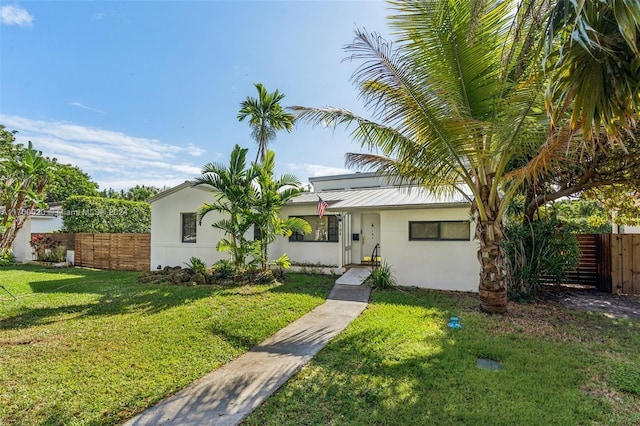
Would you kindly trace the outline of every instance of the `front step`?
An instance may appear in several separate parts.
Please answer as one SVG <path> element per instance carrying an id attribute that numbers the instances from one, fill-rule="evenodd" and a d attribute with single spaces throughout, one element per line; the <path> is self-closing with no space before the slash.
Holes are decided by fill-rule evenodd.
<path id="1" fill-rule="evenodd" d="M 363 284 L 365 280 L 369 277 L 371 273 L 371 269 L 369 268 L 352 267 L 345 273 L 336 280 L 336 284 L 349 285 L 359 285 Z"/>

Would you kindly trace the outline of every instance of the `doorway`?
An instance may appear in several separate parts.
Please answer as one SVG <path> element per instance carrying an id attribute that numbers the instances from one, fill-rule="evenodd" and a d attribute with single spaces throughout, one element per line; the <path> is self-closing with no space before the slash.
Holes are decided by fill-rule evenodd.
<path id="1" fill-rule="evenodd" d="M 372 261 L 371 257 L 375 247 L 380 243 L 380 217 L 376 214 L 362 214 L 361 233 L 362 261 Z M 380 248 L 378 248 L 378 256 L 380 256 Z"/>

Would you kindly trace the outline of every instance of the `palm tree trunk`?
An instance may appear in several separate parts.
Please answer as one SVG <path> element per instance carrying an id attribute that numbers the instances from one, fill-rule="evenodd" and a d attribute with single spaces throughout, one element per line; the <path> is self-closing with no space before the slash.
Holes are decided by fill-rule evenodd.
<path id="1" fill-rule="evenodd" d="M 507 309 L 507 292 L 506 283 L 504 275 L 504 260 L 501 242 L 503 237 L 502 226 L 500 222 L 479 219 L 476 226 L 476 237 L 479 241 L 480 247 L 478 251 L 478 256 L 481 266 L 479 289 L 480 307 L 482 311 L 490 313 L 505 313 Z"/>

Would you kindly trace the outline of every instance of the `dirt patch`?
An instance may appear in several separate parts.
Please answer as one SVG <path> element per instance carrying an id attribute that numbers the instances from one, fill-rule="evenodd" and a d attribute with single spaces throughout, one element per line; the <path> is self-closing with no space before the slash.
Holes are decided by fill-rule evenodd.
<path id="1" fill-rule="evenodd" d="M 598 291 L 591 287 L 575 285 L 564 285 L 562 286 L 549 286 L 541 292 L 542 297 L 549 300 L 554 300 L 568 308 L 598 313 L 610 318 L 619 319 L 631 319 L 640 320 L 640 296 L 617 295 Z"/>

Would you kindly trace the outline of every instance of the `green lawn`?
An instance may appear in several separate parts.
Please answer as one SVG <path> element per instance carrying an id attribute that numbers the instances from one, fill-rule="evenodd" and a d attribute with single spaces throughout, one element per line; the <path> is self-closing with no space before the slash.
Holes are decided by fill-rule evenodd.
<path id="1" fill-rule="evenodd" d="M 246 425 L 587 425 L 640 425 L 640 323 L 636 321 L 612 320 L 592 314 L 570 311 L 554 304 L 512 305 L 507 316 L 490 316 L 477 311 L 477 295 L 471 295 L 419 290 L 404 292 L 390 291 L 374 291 L 369 308 L 322 351 L 297 375 L 247 419 Z M 476 364 L 480 356 L 501 362 L 502 371 L 480 370 Z M 445 325 L 451 315 L 460 316 L 463 329 L 450 329 Z"/>
<path id="2" fill-rule="evenodd" d="M 324 302 L 333 282 L 332 278 L 291 275 L 285 284 L 232 287 L 203 286 L 194 287 L 136 284 L 137 273 L 100 271 L 82 269 L 54 270 L 30 266 L 0 268 L 0 282 L 17 300 L 0 288 L 0 425 L 81 424 L 118 424 L 247 350 L 287 324 Z"/>

